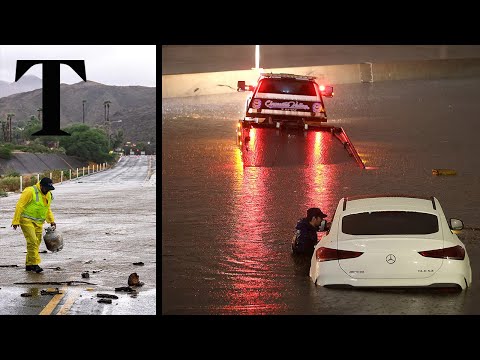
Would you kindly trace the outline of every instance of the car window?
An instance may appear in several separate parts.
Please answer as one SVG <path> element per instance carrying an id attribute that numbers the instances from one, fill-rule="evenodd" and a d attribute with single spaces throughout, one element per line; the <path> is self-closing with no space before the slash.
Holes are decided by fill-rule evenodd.
<path id="1" fill-rule="evenodd" d="M 264 79 L 261 83 L 258 92 L 263 93 L 288 94 L 303 95 L 312 96 L 316 96 L 315 88 L 314 83 L 310 81 L 291 79 Z"/>
<path id="2" fill-rule="evenodd" d="M 377 212 L 366 212 L 348 215 L 344 216 L 342 220 L 342 232 L 346 234 L 355 235 L 378 235 L 431 234 L 439 231 L 438 219 L 436 215 L 426 213 L 405 211 L 381 211 Z"/>

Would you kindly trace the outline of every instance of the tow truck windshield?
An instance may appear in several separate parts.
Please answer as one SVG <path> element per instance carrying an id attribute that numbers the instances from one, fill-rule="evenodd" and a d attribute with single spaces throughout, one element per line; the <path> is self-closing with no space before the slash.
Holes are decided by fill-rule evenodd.
<path id="1" fill-rule="evenodd" d="M 259 87 L 258 92 L 261 93 L 289 94 L 301 95 L 308 96 L 315 96 L 317 95 L 315 90 L 314 83 L 310 81 L 302 80 L 279 78 L 268 78 L 262 80 Z"/>

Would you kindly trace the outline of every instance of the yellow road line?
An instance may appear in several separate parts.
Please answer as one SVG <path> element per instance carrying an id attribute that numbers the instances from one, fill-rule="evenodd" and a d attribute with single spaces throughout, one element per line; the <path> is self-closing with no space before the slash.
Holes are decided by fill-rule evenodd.
<path id="1" fill-rule="evenodd" d="M 50 315 L 61 300 L 65 295 L 66 291 L 66 287 L 62 287 L 61 291 L 63 292 L 59 294 L 56 294 L 44 308 L 39 314 L 40 315 Z"/>
<path id="2" fill-rule="evenodd" d="M 57 315 L 66 315 L 76 300 L 77 300 L 78 296 L 72 296 L 68 298 L 64 304 L 59 310 L 56 314 Z"/>

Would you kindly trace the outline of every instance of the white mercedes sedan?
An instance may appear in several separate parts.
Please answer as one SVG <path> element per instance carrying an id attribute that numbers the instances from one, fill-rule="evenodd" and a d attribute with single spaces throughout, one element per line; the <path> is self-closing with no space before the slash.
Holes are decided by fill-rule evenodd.
<path id="1" fill-rule="evenodd" d="M 317 244 L 312 257 L 309 275 L 315 284 L 327 287 L 398 287 L 402 288 L 419 287 L 455 287 L 464 290 L 472 285 L 472 273 L 469 258 L 464 244 L 460 241 L 455 232 L 463 229 L 463 222 L 458 219 L 447 219 L 437 198 L 402 195 L 372 195 L 368 196 L 345 197 L 340 200 L 327 233 Z"/>

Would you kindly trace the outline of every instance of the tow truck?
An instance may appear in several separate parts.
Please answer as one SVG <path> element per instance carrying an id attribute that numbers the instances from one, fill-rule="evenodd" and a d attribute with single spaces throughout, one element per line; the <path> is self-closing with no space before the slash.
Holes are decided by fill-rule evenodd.
<path id="1" fill-rule="evenodd" d="M 237 144 L 242 149 L 250 141 L 249 130 L 253 127 L 272 127 L 278 130 L 289 128 L 303 129 L 304 131 L 313 130 L 328 131 L 338 139 L 351 156 L 353 156 L 360 167 L 366 168 L 343 128 L 324 124 L 327 120 L 327 113 L 325 107 L 324 98 L 334 97 L 333 86 L 329 85 L 317 84 L 315 76 L 309 76 L 285 73 L 261 73 L 255 85 L 247 85 L 245 81 L 237 81 L 237 92 L 249 92 L 245 102 L 244 117 L 237 123 Z"/>
<path id="2" fill-rule="evenodd" d="M 277 128 L 290 125 L 297 126 L 302 126 L 307 130 L 310 124 L 314 125 L 318 125 L 323 122 L 327 122 L 327 115 L 324 104 L 323 97 L 334 97 L 333 86 L 320 85 L 315 81 L 316 77 L 282 73 L 261 73 L 256 85 L 246 85 L 245 81 L 238 81 L 237 86 L 237 91 L 252 91 L 246 99 L 245 108 L 245 115 L 242 121 L 249 122 L 264 123 L 269 125 L 273 125 Z"/>

